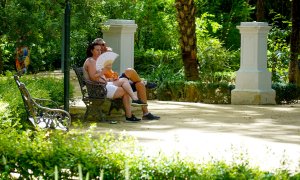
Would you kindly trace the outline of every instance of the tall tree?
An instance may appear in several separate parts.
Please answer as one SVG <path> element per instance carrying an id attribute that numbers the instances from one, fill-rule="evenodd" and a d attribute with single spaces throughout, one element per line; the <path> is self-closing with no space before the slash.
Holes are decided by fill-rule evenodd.
<path id="1" fill-rule="evenodd" d="M 197 55 L 196 39 L 195 22 L 195 12 L 196 10 L 194 0 L 175 0 L 176 4 L 175 4 L 177 11 L 177 18 L 179 26 L 180 38 L 180 42 L 183 64 L 184 64 L 185 76 L 186 80 L 198 80 L 199 78 L 198 64 Z"/>
<path id="2" fill-rule="evenodd" d="M 298 0 L 292 0 L 292 8 L 291 12 L 292 18 L 292 23 L 291 42 L 290 47 L 291 55 L 289 67 L 289 82 L 298 85 L 296 86 L 300 86 L 300 15 L 299 17 L 300 4 Z"/>
<path id="3" fill-rule="evenodd" d="M 256 19 L 259 23 L 260 22 L 265 20 L 265 17 L 264 12 L 265 14 L 264 7 L 264 0 L 257 0 L 256 7 Z"/>
<path id="4" fill-rule="evenodd" d="M 2 38 L 1 38 L 4 33 L 2 29 L 6 28 L 5 27 L 5 18 L 2 17 L 5 17 L 5 11 L 4 13 L 5 6 L 6 4 L 4 0 L 1 0 L 0 3 L 1 1 L 0 6 L 0 46 L 2 43 Z M 2 54 L 2 48 L 0 48 L 0 74 L 2 74 L 3 73 L 4 65 Z"/>

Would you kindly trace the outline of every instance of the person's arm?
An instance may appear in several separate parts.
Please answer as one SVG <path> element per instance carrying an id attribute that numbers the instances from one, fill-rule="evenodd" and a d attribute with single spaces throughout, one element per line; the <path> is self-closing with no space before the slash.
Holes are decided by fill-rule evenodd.
<path id="1" fill-rule="evenodd" d="M 113 79 L 114 81 L 119 79 L 119 76 L 117 72 L 113 72 Z"/>
<path id="2" fill-rule="evenodd" d="M 87 71 L 91 80 L 94 81 L 105 83 L 106 83 L 106 79 L 105 79 L 102 71 L 101 70 L 99 71 L 96 70 L 96 65 L 95 61 L 89 61 L 87 65 Z"/>
<path id="3" fill-rule="evenodd" d="M 107 78 L 104 76 L 103 69 L 101 71 L 97 71 L 97 74 L 99 74 L 99 81 L 102 83 L 107 83 Z"/>

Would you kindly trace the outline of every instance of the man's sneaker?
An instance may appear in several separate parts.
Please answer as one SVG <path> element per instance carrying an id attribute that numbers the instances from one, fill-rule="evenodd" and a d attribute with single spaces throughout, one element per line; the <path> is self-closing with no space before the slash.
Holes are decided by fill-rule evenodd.
<path id="1" fill-rule="evenodd" d="M 158 87 L 157 86 L 157 84 L 152 82 L 147 82 L 145 85 L 146 88 L 151 89 Z"/>
<path id="2" fill-rule="evenodd" d="M 132 105 L 142 106 L 146 106 L 148 105 L 139 99 L 137 100 L 132 100 Z"/>
<path id="3" fill-rule="evenodd" d="M 158 116 L 156 116 L 150 113 L 148 113 L 148 114 L 143 116 L 142 119 L 145 120 L 158 120 L 161 118 Z"/>
<path id="4" fill-rule="evenodd" d="M 132 123 L 139 122 L 140 120 L 142 120 L 136 117 L 132 114 L 133 115 L 129 118 L 125 116 L 126 117 L 126 121 L 129 122 L 134 122 Z"/>

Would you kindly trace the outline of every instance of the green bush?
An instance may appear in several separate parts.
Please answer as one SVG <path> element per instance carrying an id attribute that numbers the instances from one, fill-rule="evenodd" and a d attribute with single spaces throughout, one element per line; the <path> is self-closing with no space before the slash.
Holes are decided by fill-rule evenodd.
<path id="1" fill-rule="evenodd" d="M 209 103 L 222 104 L 226 104 L 230 103 L 231 95 L 230 97 L 230 93 L 232 86 L 227 83 L 208 83 L 189 81 L 165 81 L 160 84 L 157 90 L 157 98 L 160 100 L 184 101 L 191 102 L 200 102 Z"/>
<path id="2" fill-rule="evenodd" d="M 87 176 L 91 179 L 101 178 L 106 179 L 286 179 L 299 177 L 299 175 L 292 175 L 288 171 L 279 169 L 275 172 L 265 172 L 249 166 L 246 159 L 242 162 L 229 164 L 222 161 L 215 161 L 199 163 L 182 158 L 179 154 L 171 155 L 167 156 L 162 153 L 155 156 L 147 156 L 143 155 L 142 150 L 136 147 L 134 139 L 125 135 L 104 134 L 100 135 L 91 129 L 84 134 L 73 132 L 66 133 L 59 131 L 18 131 L 12 128 L 8 128 L 0 132 L 0 139 L 1 143 L 0 150 L 0 179 L 11 179 L 10 174 L 15 173 L 20 175 L 19 179 L 37 179 L 38 177 L 44 179 L 54 179 L 54 175 L 61 179 L 73 179 L 80 176 Z M 55 175 L 55 169 L 58 169 Z"/>
<path id="3" fill-rule="evenodd" d="M 166 51 L 150 49 L 146 51 L 136 50 L 135 53 L 135 68 L 139 74 L 143 77 L 148 80 L 161 82 L 163 81 L 174 80 L 183 79 L 184 75 L 182 70 L 182 66 L 183 66 L 181 58 L 179 52 L 175 51 Z"/>
<path id="4" fill-rule="evenodd" d="M 0 95 L 1 103 L 6 104 L 5 110 L 0 113 L 0 126 L 16 126 L 23 125 L 27 128 L 27 124 L 26 117 L 27 117 L 26 112 L 20 92 L 17 86 L 13 77 L 12 73 L 7 73 L 7 76 L 0 77 Z M 39 98 L 50 99 L 58 103 L 59 106 L 62 106 L 64 101 L 63 96 L 64 98 L 64 91 L 63 82 L 62 78 L 48 77 L 37 74 L 35 75 L 25 75 L 20 78 L 20 81 L 24 83 L 29 91 L 32 97 Z M 70 96 L 72 96 L 74 87 L 70 86 Z"/>
<path id="5" fill-rule="evenodd" d="M 271 85 L 273 86 L 272 87 L 276 92 L 276 96 L 275 100 L 277 104 L 286 104 L 297 103 L 300 98 L 300 88 L 293 84 L 275 83 Z"/>
<path id="6" fill-rule="evenodd" d="M 272 28 L 268 34 L 268 41 L 267 39 L 268 47 L 267 56 L 268 62 L 267 60 L 269 70 L 272 74 L 272 81 L 275 82 L 288 82 L 288 76 L 290 57 L 290 46 L 289 44 L 291 31 L 290 27 L 292 27 L 288 24 L 291 22 L 285 20 L 286 17 L 283 16 L 274 12 L 271 12 L 272 16 L 274 15 L 273 19 L 272 20 Z M 280 28 L 279 23 L 278 25 L 279 20 L 285 27 L 285 28 Z"/>
<path id="7" fill-rule="evenodd" d="M 229 83 L 220 81 L 219 83 L 208 83 L 188 81 L 182 81 L 166 81 L 159 83 L 156 93 L 154 97 L 160 100 L 171 101 L 201 102 L 205 103 L 220 104 L 231 104 L 231 90 L 233 90 L 235 86 Z M 271 87 L 276 91 L 276 95 L 275 100 L 277 104 L 286 104 L 297 103 L 300 98 L 300 88 L 293 84 L 275 83 Z"/>

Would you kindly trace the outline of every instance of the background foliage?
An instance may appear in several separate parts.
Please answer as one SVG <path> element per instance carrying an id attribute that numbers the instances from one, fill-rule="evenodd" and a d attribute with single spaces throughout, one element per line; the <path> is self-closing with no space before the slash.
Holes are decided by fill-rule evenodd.
<path id="1" fill-rule="evenodd" d="M 0 103 L 3 105 L 0 111 L 0 129 L 7 127 L 14 126 L 19 128 L 28 127 L 27 116 L 21 95 L 17 86 L 14 79 L 12 74 L 9 74 L 5 77 L 0 77 L 0 99 L 1 99 Z M 52 77 L 44 77 L 40 75 L 39 76 L 33 75 L 28 75 L 20 78 L 20 81 L 24 83 L 29 91 L 32 97 L 46 99 L 50 99 L 58 103 L 59 106 L 62 106 L 64 101 L 63 96 L 64 98 L 64 91 L 63 80 L 58 78 Z M 70 89 L 70 97 L 72 97 L 74 88 L 71 84 Z"/>
<path id="2" fill-rule="evenodd" d="M 80 179 L 132 179 L 298 179 L 300 174 L 294 174 L 278 167 L 274 172 L 268 171 L 262 171 L 255 167 L 250 166 L 246 156 L 238 154 L 231 163 L 227 163 L 221 160 L 212 159 L 207 162 L 197 162 L 183 158 L 177 153 L 166 155 L 162 153 L 150 156 L 143 155 L 141 150 L 135 144 L 135 140 L 123 134 L 118 136 L 109 133 L 100 135 L 96 135 L 92 128 L 83 134 L 73 132 L 65 133 L 57 131 L 40 131 L 38 132 L 29 130 L 20 132 L 11 128 L 0 131 L 0 139 L 1 143 L 0 150 L 0 179 L 11 179 L 10 172 L 18 173 L 21 179 L 34 179 L 38 178 L 47 179 L 52 179 L 56 176 L 60 179 L 73 179 L 77 177 L 83 177 Z M 58 172 L 55 174 L 55 166 Z"/>
<path id="3" fill-rule="evenodd" d="M 82 65 L 85 58 L 86 45 L 96 37 L 102 37 L 103 23 L 108 19 L 134 19 L 138 26 L 135 36 L 135 68 L 143 75 L 149 75 L 157 81 L 169 78 L 173 79 L 172 75 L 176 73 L 176 78 L 182 79 L 183 72 L 181 59 L 179 55 L 179 38 L 176 20 L 176 11 L 173 0 L 145 0 L 141 1 L 123 0 L 105 0 L 101 1 L 83 0 L 71 0 L 71 58 L 73 64 Z M 41 1 L 37 0 L 11 0 L 9 1 L 1 1 L 0 12 L 0 72 L 13 71 L 15 67 L 14 63 L 16 47 L 23 45 L 29 46 L 31 50 L 29 71 L 33 73 L 46 70 L 60 69 L 62 28 L 65 0 L 58 0 L 54 2 L 50 0 Z M 205 81 L 216 81 L 210 78 L 221 72 L 233 72 L 239 69 L 239 58 L 240 36 L 236 27 L 240 22 L 255 20 L 255 9 L 256 1 L 236 0 L 195 0 L 197 11 L 197 41 L 200 78 Z M 289 57 L 290 11 L 290 2 L 286 1 L 275 2 L 268 0 L 265 3 L 265 13 L 266 21 L 274 26 L 270 34 L 269 42 L 268 63 L 273 75 L 273 82 L 286 82 Z M 168 53 L 157 58 L 161 52 Z"/>
<path id="4" fill-rule="evenodd" d="M 85 58 L 86 45 L 96 37 L 102 37 L 103 23 L 108 19 L 134 19 L 138 26 L 135 36 L 135 69 L 146 79 L 160 83 L 167 81 L 180 80 L 184 79 L 183 65 L 179 49 L 179 41 L 178 26 L 176 20 L 176 11 L 173 0 L 145 0 L 141 1 L 123 0 L 104 0 L 100 1 L 86 0 L 71 0 L 71 64 L 82 65 Z M 8 1 L 1 1 L 0 12 L 0 72 L 15 71 L 15 48 L 22 45 L 30 46 L 31 51 L 30 56 L 31 62 L 28 73 L 34 73 L 46 70 L 60 69 L 61 59 L 63 20 L 65 1 L 61 0 L 54 1 L 50 0 L 41 1 L 37 0 L 12 0 Z M 200 81 L 207 83 L 215 83 L 226 82 L 230 85 L 235 82 L 234 72 L 238 70 L 240 59 L 240 35 L 236 26 L 243 21 L 255 21 L 256 0 L 234 0 L 195 0 L 196 8 L 196 30 Z M 291 29 L 290 14 L 291 5 L 290 1 L 277 1 L 265 0 L 265 20 L 272 26 L 268 40 L 268 67 L 272 73 L 273 83 L 287 83 L 288 66 L 290 54 L 289 46 Z"/>
<path id="5" fill-rule="evenodd" d="M 292 175 L 284 170 L 276 172 L 263 172 L 256 169 L 249 168 L 247 163 L 229 165 L 222 162 L 214 162 L 202 165 L 191 163 L 178 157 L 168 158 L 161 156 L 152 159 L 142 156 L 133 156 L 133 149 L 127 147 L 133 141 L 128 141 L 122 136 L 118 139 L 110 135 L 93 139 L 90 133 L 77 135 L 43 131 L 41 132 L 19 131 L 27 127 L 25 110 L 18 90 L 12 77 L 15 67 L 15 51 L 17 47 L 25 45 L 29 47 L 31 51 L 30 55 L 31 63 L 29 67 L 29 73 L 34 74 L 38 72 L 59 69 L 61 65 L 61 59 L 63 20 L 65 0 L 0 0 L 0 74 L 6 74 L 0 78 L 0 115 L 1 119 L 0 128 L 0 179 L 8 179 L 10 171 L 20 173 L 22 177 L 30 179 L 41 175 L 53 179 L 55 165 L 59 170 L 59 175 L 63 178 L 78 176 L 78 163 L 82 165 L 83 174 L 89 173 L 91 177 L 97 177 L 103 170 L 103 176 L 108 179 L 122 179 L 129 171 L 131 177 L 149 179 L 155 177 L 159 179 L 184 179 L 188 177 L 196 179 L 300 179 L 299 175 Z M 194 82 L 184 81 L 183 66 L 179 50 L 179 37 L 174 0 L 71 0 L 71 56 L 72 64 L 82 65 L 85 58 L 86 45 L 96 37 L 102 37 L 103 23 L 108 19 L 134 19 L 138 26 L 135 36 L 135 68 L 147 80 L 155 81 L 160 85 L 157 89 L 157 98 L 164 100 L 174 100 L 213 103 L 230 103 L 230 92 L 234 87 L 234 73 L 239 67 L 240 35 L 236 27 L 243 21 L 255 21 L 255 8 L 256 0 L 195 0 L 197 9 L 196 22 L 197 43 L 200 81 Z M 299 89 L 293 85 L 286 84 L 289 58 L 290 21 L 290 1 L 265 0 L 265 21 L 272 25 L 268 40 L 268 66 L 273 76 L 273 87 L 276 91 L 276 103 L 294 103 L 300 96 Z M 63 88 L 62 79 L 38 77 L 32 75 L 22 77 L 22 81 L 26 84 L 32 95 L 36 97 L 49 98 L 62 104 L 63 100 Z"/>

